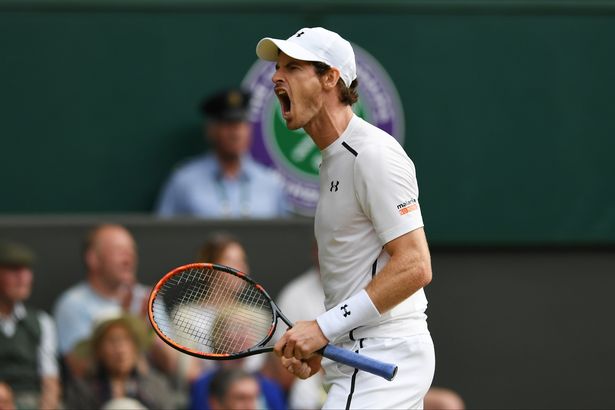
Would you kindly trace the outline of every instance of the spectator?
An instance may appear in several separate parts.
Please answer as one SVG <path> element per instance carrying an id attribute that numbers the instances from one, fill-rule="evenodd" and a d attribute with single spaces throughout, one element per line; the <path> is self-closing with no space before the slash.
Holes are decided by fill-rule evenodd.
<path id="1" fill-rule="evenodd" d="M 152 334 L 142 319 L 130 315 L 122 314 L 107 318 L 101 318 L 95 327 L 91 338 L 77 346 L 75 354 L 85 357 L 93 357 L 95 361 L 94 369 L 84 378 L 74 378 L 68 383 L 65 406 L 69 409 L 99 409 L 107 405 L 109 401 L 120 399 L 135 399 L 147 409 L 170 409 L 174 407 L 174 398 L 167 380 L 147 365 L 144 354 L 152 340 Z"/>
<path id="2" fill-rule="evenodd" d="M 4 382 L 0 382 L 0 410 L 15 410 L 15 405 L 13 397 L 13 392 L 9 385 Z"/>
<path id="3" fill-rule="evenodd" d="M 64 292 L 56 304 L 54 313 L 60 337 L 59 350 L 72 374 L 81 375 L 85 374 L 87 362 L 76 357 L 72 352 L 77 342 L 89 337 L 97 316 L 124 311 L 139 315 L 145 313 L 149 289 L 136 281 L 137 253 L 135 241 L 129 231 L 120 225 L 104 225 L 96 226 L 87 236 L 84 246 L 84 259 L 87 272 L 87 279 Z"/>
<path id="4" fill-rule="evenodd" d="M 32 266 L 34 259 L 33 253 L 23 245 L 9 242 L 0 242 L 0 379 L 6 382 L 13 390 L 15 397 L 17 407 L 50 409 L 58 407 L 60 396 L 59 370 L 56 358 L 57 350 L 57 342 L 54 322 L 45 312 L 25 306 L 24 302 L 30 297 L 33 278 Z"/>
<path id="5" fill-rule="evenodd" d="M 235 360 L 216 361 L 217 367 L 206 369 L 194 382 L 191 389 L 191 401 L 190 410 L 209 410 L 211 383 L 220 371 L 229 371 L 233 369 L 240 369 L 251 372 L 259 384 L 261 408 L 276 409 L 285 409 L 286 407 L 283 391 L 277 383 L 263 375 L 260 371 L 262 365 L 263 355 L 257 355 Z M 198 257 L 199 261 L 226 265 L 246 273 L 249 271 L 246 254 L 241 244 L 230 235 L 222 233 L 216 233 L 202 246 Z"/>
<path id="6" fill-rule="evenodd" d="M 258 381 L 255 376 L 240 369 L 222 369 L 212 378 L 210 386 L 209 403 L 211 410 L 256 410 L 264 407 L 262 403 L 259 403 L 260 393 L 260 387 Z"/>
<path id="7" fill-rule="evenodd" d="M 206 262 L 215 263 L 231 267 L 245 273 L 249 274 L 249 270 L 246 252 L 240 242 L 232 236 L 226 233 L 219 232 L 212 235 L 201 247 L 197 256 L 199 262 Z"/>
<path id="8" fill-rule="evenodd" d="M 454 391 L 450 389 L 438 387 L 432 387 L 425 396 L 424 401 L 424 410 L 465 410 L 465 405 L 460 395 Z"/>
<path id="9" fill-rule="evenodd" d="M 248 273 L 248 268 L 246 254 L 241 244 L 233 237 L 225 233 L 215 233 L 207 240 L 199 250 L 197 256 L 197 261 L 202 262 L 210 262 L 230 266 L 243 272 Z M 180 380 L 192 383 L 206 370 L 213 368 L 212 362 L 194 358 L 193 356 L 183 355 L 179 355 L 177 368 L 185 374 L 180 375 Z M 205 307 L 200 306 L 200 310 L 203 312 L 204 318 L 209 314 Z M 175 332 L 182 332 L 176 328 Z M 183 389 L 181 385 L 178 388 Z M 187 336 L 186 340 L 190 339 Z"/>
<path id="10" fill-rule="evenodd" d="M 162 190 L 157 206 L 157 213 L 161 216 L 187 215 L 208 218 L 272 218 L 284 216 L 287 212 L 287 202 L 282 182 L 277 173 L 255 162 L 248 153 L 251 140 L 251 126 L 248 120 L 248 106 L 250 95 L 243 90 L 231 88 L 215 94 L 204 101 L 201 106 L 201 110 L 208 120 L 205 130 L 214 152 L 194 158 L 175 170 Z"/>
<path id="11" fill-rule="evenodd" d="M 246 358 L 220 361 L 215 369 L 207 371 L 196 380 L 192 386 L 190 410 L 214 410 L 214 407 L 210 407 L 211 389 L 217 387 L 211 385 L 220 372 L 239 371 L 246 371 Z M 287 408 L 282 390 L 278 384 L 272 380 L 264 376 L 259 372 L 249 372 L 258 383 L 260 393 L 258 400 L 260 409 L 270 409 L 283 410 Z"/>

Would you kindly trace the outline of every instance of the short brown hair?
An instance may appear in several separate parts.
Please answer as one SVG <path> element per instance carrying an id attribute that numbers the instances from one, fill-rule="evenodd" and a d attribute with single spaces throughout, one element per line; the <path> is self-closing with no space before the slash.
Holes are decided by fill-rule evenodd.
<path id="1" fill-rule="evenodd" d="M 349 87 L 345 84 L 341 77 L 337 82 L 337 87 L 340 92 L 339 95 L 340 102 L 346 105 L 350 106 L 357 102 L 359 97 L 358 92 L 358 79 L 354 79 Z M 315 68 L 317 74 L 320 76 L 324 75 L 332 67 L 325 63 L 319 62 L 312 62 L 312 64 Z"/>
<path id="2" fill-rule="evenodd" d="M 216 232 L 209 237 L 199 250 L 197 256 L 198 262 L 211 263 L 218 263 L 221 257 L 227 248 L 228 247 L 233 244 L 237 244 L 241 247 L 241 243 L 233 236 L 225 232 Z"/>

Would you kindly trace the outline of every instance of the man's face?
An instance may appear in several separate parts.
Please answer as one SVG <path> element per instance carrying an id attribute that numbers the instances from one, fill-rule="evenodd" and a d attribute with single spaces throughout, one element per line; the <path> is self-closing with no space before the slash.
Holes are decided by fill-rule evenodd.
<path id="1" fill-rule="evenodd" d="M 110 227 L 99 232 L 96 239 L 91 252 L 93 252 L 90 269 L 96 272 L 109 287 L 130 286 L 136 282 L 136 274 L 137 258 L 136 245 L 133 238 L 130 233 L 123 229 L 116 227 Z"/>
<path id="2" fill-rule="evenodd" d="M 214 262 L 222 265 L 229 266 L 240 271 L 245 273 L 249 273 L 249 268 L 247 262 L 247 257 L 243 248 L 240 244 L 235 242 L 232 242 L 226 246 L 221 254 L 219 255 L 218 260 L 214 261 Z"/>
<path id="3" fill-rule="evenodd" d="M 292 130 L 304 127 L 310 122 L 321 109 L 323 104 L 323 90 L 320 78 L 317 74 L 313 65 L 309 62 L 294 59 L 281 52 L 280 52 L 276 66 L 276 71 L 272 78 L 275 85 L 274 91 L 280 102 L 283 117 L 286 121 L 288 128 Z"/>
<path id="4" fill-rule="evenodd" d="M 247 378 L 242 378 L 235 381 L 230 385 L 222 403 L 222 407 L 231 410 L 238 410 L 242 409 L 247 410 L 253 410 L 257 409 L 260 390 L 258 383 L 254 377 L 245 377 Z"/>
<path id="5" fill-rule="evenodd" d="M 251 128 L 249 123 L 245 121 L 217 121 L 210 123 L 207 127 L 207 133 L 212 142 L 214 148 L 217 154 L 224 159 L 230 159 L 234 160 L 239 158 L 246 153 L 249 148 L 251 141 Z"/>
<path id="6" fill-rule="evenodd" d="M 32 271 L 29 267 L 23 266 L 0 266 L 0 299 L 10 303 L 16 303 L 24 301 L 30 296 L 33 277 Z"/>

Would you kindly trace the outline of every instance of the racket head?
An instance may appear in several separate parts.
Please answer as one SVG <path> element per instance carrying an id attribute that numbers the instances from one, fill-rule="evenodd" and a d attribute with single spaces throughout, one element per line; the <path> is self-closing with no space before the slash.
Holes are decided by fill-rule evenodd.
<path id="1" fill-rule="evenodd" d="M 267 351 L 271 351 L 272 347 L 264 347 L 274 334 L 278 316 L 277 308 L 263 287 L 251 279 L 244 273 L 227 266 L 209 263 L 193 263 L 177 267 L 160 279 L 151 292 L 148 304 L 148 316 L 154 330 L 161 339 L 172 347 L 183 352 L 200 358 L 216 360 L 229 360 Z"/>

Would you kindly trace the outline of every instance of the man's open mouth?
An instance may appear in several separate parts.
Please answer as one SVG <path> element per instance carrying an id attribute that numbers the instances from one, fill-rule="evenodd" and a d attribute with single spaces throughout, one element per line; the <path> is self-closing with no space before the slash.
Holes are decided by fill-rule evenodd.
<path id="1" fill-rule="evenodd" d="M 284 89 L 276 89 L 275 92 L 280 102 L 282 113 L 284 117 L 290 112 L 292 103 L 290 98 L 287 93 Z"/>

